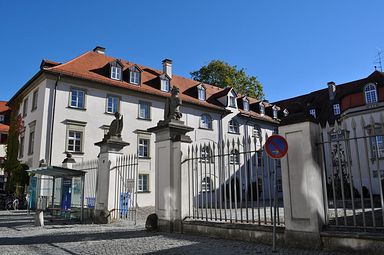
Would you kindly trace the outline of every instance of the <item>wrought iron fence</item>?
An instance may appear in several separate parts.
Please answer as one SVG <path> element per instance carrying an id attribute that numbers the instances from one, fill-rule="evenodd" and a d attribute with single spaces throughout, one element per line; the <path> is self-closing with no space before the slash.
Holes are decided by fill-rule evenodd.
<path id="1" fill-rule="evenodd" d="M 96 195 L 96 186 L 97 176 L 98 164 L 98 160 L 96 159 L 97 160 L 84 161 L 86 162 L 78 163 L 73 165 L 73 169 L 85 171 L 86 172 L 84 182 L 84 199 L 85 199 L 84 203 L 85 207 L 92 209 L 96 208 L 95 207 Z"/>
<path id="2" fill-rule="evenodd" d="M 138 159 L 137 155 L 125 155 L 120 157 L 116 161 L 116 166 L 112 168 L 110 172 L 110 177 L 113 184 L 114 182 L 114 196 L 113 194 L 114 207 L 111 212 L 111 218 L 117 220 L 115 219 L 120 219 L 132 221 L 136 224 L 137 208 L 137 196 L 138 174 Z"/>
<path id="3" fill-rule="evenodd" d="M 188 171 L 189 218 L 193 220 L 200 220 L 222 222 L 248 223 L 262 225 L 272 224 L 275 213 L 278 225 L 284 224 L 284 213 L 282 193 L 280 161 L 271 159 L 266 154 L 263 149 L 263 140 L 261 136 L 253 137 L 243 137 L 242 139 L 222 141 L 221 143 L 210 142 L 192 145 L 188 147 L 187 157 L 183 162 L 183 169 Z M 278 206 L 277 210 L 273 211 L 275 199 Z"/>
<path id="4" fill-rule="evenodd" d="M 325 186 L 327 202 L 326 205 L 327 225 L 331 227 L 370 231 L 384 231 L 384 205 L 383 194 L 384 174 L 382 169 L 384 165 L 383 159 L 384 153 L 384 149 L 382 123 L 378 124 L 371 117 L 368 125 L 361 116 L 360 123 L 356 123 L 355 119 L 340 124 L 336 122 L 334 126 L 330 127 L 328 123 L 322 133 L 320 143 L 323 154 L 323 159 L 326 181 Z"/>

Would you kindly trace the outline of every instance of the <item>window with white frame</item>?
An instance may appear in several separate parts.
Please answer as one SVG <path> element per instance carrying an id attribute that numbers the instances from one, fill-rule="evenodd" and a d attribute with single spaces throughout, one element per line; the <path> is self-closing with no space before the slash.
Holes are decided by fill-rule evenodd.
<path id="1" fill-rule="evenodd" d="M 83 152 L 83 148 L 85 133 L 85 127 L 87 123 L 85 122 L 78 121 L 72 120 L 65 120 L 64 122 L 66 125 L 66 144 L 65 151 L 77 154 L 82 154 Z"/>
<path id="2" fill-rule="evenodd" d="M 377 101 L 377 95 L 376 86 L 373 84 L 368 84 L 364 89 L 366 103 L 369 104 L 378 102 Z"/>
<path id="3" fill-rule="evenodd" d="M 67 150 L 69 152 L 82 152 L 82 139 L 83 135 L 82 132 L 70 130 L 68 131 Z"/>
<path id="4" fill-rule="evenodd" d="M 23 107 L 23 117 L 27 116 L 28 102 L 28 97 L 24 100 Z"/>
<path id="5" fill-rule="evenodd" d="M 70 107 L 74 108 L 83 109 L 85 108 L 85 91 L 79 89 L 73 88 L 71 89 L 70 98 Z"/>
<path id="6" fill-rule="evenodd" d="M 140 72 L 139 72 L 132 70 L 130 72 L 130 83 L 132 84 L 136 84 L 136 85 L 140 83 Z"/>
<path id="7" fill-rule="evenodd" d="M 121 67 L 117 66 L 111 66 L 111 78 L 117 80 L 121 80 L 121 74 L 122 72 Z"/>
<path id="8" fill-rule="evenodd" d="M 244 111 L 249 111 L 249 101 L 246 99 L 244 99 L 243 102 L 243 107 Z"/>
<path id="9" fill-rule="evenodd" d="M 276 106 L 274 106 L 272 107 L 273 113 L 273 117 L 274 119 L 278 119 L 278 110 Z"/>
<path id="10" fill-rule="evenodd" d="M 235 120 L 233 119 L 229 121 L 228 126 L 228 132 L 231 133 L 238 134 L 239 132 L 239 123 Z"/>
<path id="11" fill-rule="evenodd" d="M 211 191 L 211 190 L 213 186 L 213 182 L 211 178 L 206 176 L 206 177 L 203 178 L 201 182 L 201 191 L 203 192 L 207 192 Z"/>
<path id="12" fill-rule="evenodd" d="M 138 191 L 141 192 L 148 192 L 149 190 L 149 175 L 147 174 L 139 174 L 138 185 Z"/>
<path id="13" fill-rule="evenodd" d="M 200 161 L 203 162 L 214 162 L 214 158 L 212 154 L 212 149 L 208 146 L 204 146 L 201 148 L 200 155 Z"/>
<path id="14" fill-rule="evenodd" d="M 113 114 L 119 111 L 119 105 L 120 101 L 119 97 L 110 95 L 108 95 L 107 98 L 107 110 L 106 108 L 107 113 L 109 113 Z"/>
<path id="15" fill-rule="evenodd" d="M 206 91 L 204 87 L 203 86 L 199 86 L 198 89 L 198 99 L 202 101 L 205 101 L 206 99 Z"/>
<path id="16" fill-rule="evenodd" d="M 263 103 L 261 102 L 259 103 L 260 113 L 261 115 L 265 115 L 265 107 Z"/>
<path id="17" fill-rule="evenodd" d="M 142 101 L 139 101 L 139 105 L 138 118 L 141 119 L 150 120 L 151 118 L 150 113 L 151 103 Z"/>
<path id="18" fill-rule="evenodd" d="M 333 107 L 334 115 L 339 115 L 341 113 L 340 109 L 340 105 L 338 104 L 334 104 Z"/>
<path id="19" fill-rule="evenodd" d="M 286 117 L 290 114 L 289 113 L 288 109 L 284 109 L 283 111 L 284 117 Z"/>
<path id="20" fill-rule="evenodd" d="M 229 107 L 234 107 L 235 109 L 236 105 L 236 97 L 234 95 L 230 95 L 229 98 Z"/>
<path id="21" fill-rule="evenodd" d="M 5 120 L 5 116 L 4 115 L 0 115 L 0 123 L 3 123 Z"/>
<path id="22" fill-rule="evenodd" d="M 167 79 L 161 79 L 161 90 L 165 92 L 169 92 L 170 90 L 170 81 Z"/>
<path id="23" fill-rule="evenodd" d="M 232 164 L 239 164 L 240 162 L 240 155 L 238 150 L 236 149 L 232 149 L 234 150 L 231 150 L 229 163 Z"/>
<path id="24" fill-rule="evenodd" d="M 313 116 L 313 118 L 316 118 L 316 109 L 310 109 L 309 112 L 309 114 Z"/>
<path id="25" fill-rule="evenodd" d="M 256 125 L 254 125 L 253 130 L 253 136 L 260 139 L 261 137 L 261 130 L 260 126 Z"/>
<path id="26" fill-rule="evenodd" d="M 202 114 L 200 120 L 200 128 L 207 129 L 212 129 L 212 117 L 211 119 L 210 115 L 206 114 Z"/>
<path id="27" fill-rule="evenodd" d="M 36 109 L 37 109 L 38 97 L 38 90 L 36 90 L 33 92 L 32 103 L 32 111 Z"/>
<path id="28" fill-rule="evenodd" d="M 138 141 L 138 156 L 142 158 L 148 158 L 149 156 L 149 152 L 150 140 L 145 138 L 139 138 Z"/>

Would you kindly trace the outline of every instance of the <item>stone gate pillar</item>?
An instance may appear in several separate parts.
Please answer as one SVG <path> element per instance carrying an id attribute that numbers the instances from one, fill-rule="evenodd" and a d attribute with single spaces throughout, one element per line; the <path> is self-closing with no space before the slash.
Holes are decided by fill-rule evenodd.
<path id="1" fill-rule="evenodd" d="M 320 232 L 325 222 L 325 196 L 322 163 L 321 147 L 316 145 L 320 138 L 320 129 L 319 125 L 313 122 L 313 119 L 307 117 L 303 119 L 293 115 L 292 118 L 285 121 L 279 128 L 279 134 L 287 139 L 288 145 L 288 155 L 281 160 L 284 204 L 286 232 L 285 230 L 286 243 L 295 246 L 304 246 L 312 248 L 321 246 Z M 300 118 L 301 122 L 296 121 Z"/>
<path id="2" fill-rule="evenodd" d="M 123 119 L 119 113 L 115 113 L 116 119 L 112 121 L 108 133 L 104 137 L 102 141 L 95 143 L 96 146 L 100 147 L 100 152 L 98 158 L 98 165 L 96 187 L 95 217 L 95 223 L 110 223 L 110 213 L 113 208 L 114 210 L 115 186 L 115 180 L 114 176 L 111 176 L 111 169 L 116 165 L 116 159 L 122 155 L 122 151 L 124 147 L 129 145 L 129 143 L 123 141 L 121 137 L 121 133 L 123 126 Z"/>

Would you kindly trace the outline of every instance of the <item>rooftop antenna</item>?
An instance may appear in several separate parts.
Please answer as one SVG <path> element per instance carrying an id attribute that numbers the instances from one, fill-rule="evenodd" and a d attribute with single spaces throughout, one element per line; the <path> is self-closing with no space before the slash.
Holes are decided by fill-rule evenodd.
<path id="1" fill-rule="evenodd" d="M 383 56 L 384 58 L 382 50 L 379 48 L 377 48 L 377 57 L 375 62 L 373 62 L 379 66 L 375 66 L 375 70 L 379 69 L 382 73 L 383 71 L 382 62 Z"/>

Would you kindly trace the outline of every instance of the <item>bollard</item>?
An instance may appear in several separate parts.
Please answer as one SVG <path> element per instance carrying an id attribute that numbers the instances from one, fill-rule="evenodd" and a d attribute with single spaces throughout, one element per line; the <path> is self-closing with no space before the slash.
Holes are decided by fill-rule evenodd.
<path id="1" fill-rule="evenodd" d="M 44 226 L 44 215 L 42 210 L 36 210 L 35 217 L 35 226 Z"/>

